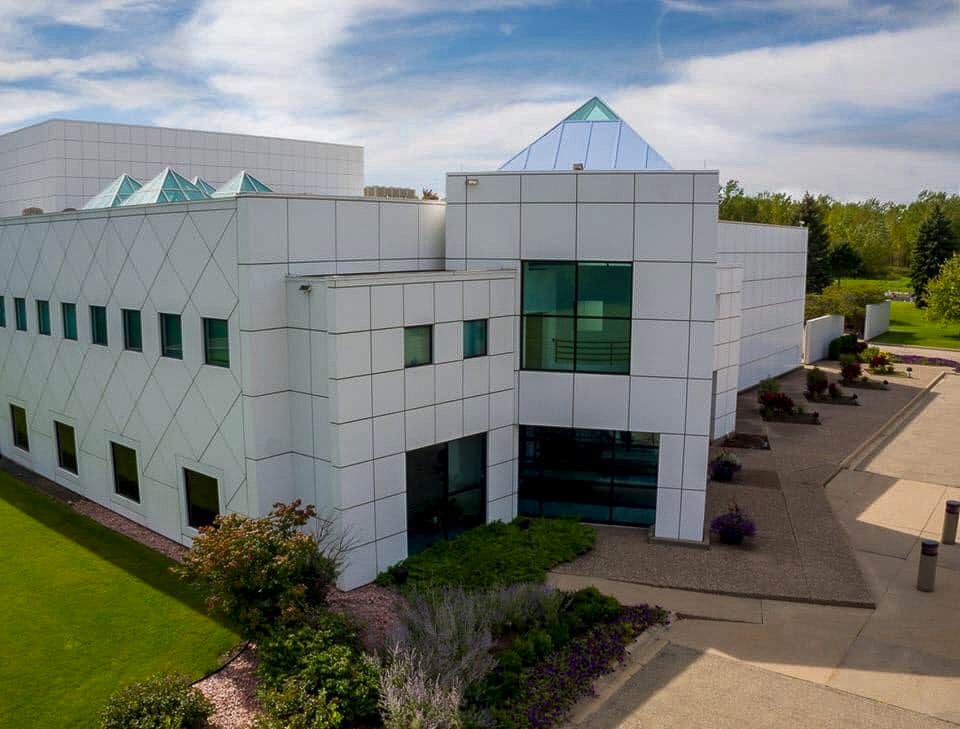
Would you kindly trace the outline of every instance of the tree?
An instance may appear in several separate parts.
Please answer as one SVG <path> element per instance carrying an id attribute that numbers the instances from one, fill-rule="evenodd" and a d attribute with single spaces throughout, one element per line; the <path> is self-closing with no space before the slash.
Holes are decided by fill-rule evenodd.
<path id="1" fill-rule="evenodd" d="M 745 194 L 744 189 L 738 180 L 730 179 L 719 190 L 719 219 L 740 222 L 758 222 L 759 205 L 756 199 Z"/>
<path id="2" fill-rule="evenodd" d="M 858 277 L 863 271 L 863 261 L 859 253 L 848 242 L 844 241 L 830 249 L 828 256 L 829 267 L 833 277 L 837 279 L 838 286 L 842 277 Z"/>
<path id="3" fill-rule="evenodd" d="M 960 256 L 955 255 L 943 264 L 938 275 L 927 283 L 926 299 L 927 307 L 926 315 L 930 320 L 939 322 L 960 324 Z"/>
<path id="4" fill-rule="evenodd" d="M 929 213 L 920 225 L 913 251 L 911 266 L 911 283 L 916 305 L 921 308 L 925 306 L 926 291 L 928 282 L 936 277 L 945 261 L 955 252 L 955 237 L 949 221 L 945 214 L 941 203 L 937 201 L 933 205 Z"/>
<path id="5" fill-rule="evenodd" d="M 794 223 L 806 226 L 808 232 L 806 292 L 819 293 L 831 283 L 832 278 L 829 266 L 829 256 L 830 242 L 828 232 L 823 220 L 822 202 L 807 192 L 801 200 Z"/>

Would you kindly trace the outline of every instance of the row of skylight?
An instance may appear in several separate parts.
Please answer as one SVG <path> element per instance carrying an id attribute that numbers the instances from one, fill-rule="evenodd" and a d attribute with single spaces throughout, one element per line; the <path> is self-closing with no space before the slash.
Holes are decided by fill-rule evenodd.
<path id="1" fill-rule="evenodd" d="M 122 174 L 103 190 L 85 204 L 82 209 L 91 209 L 148 204 L 190 201 L 232 196 L 244 192 L 273 192 L 265 184 L 244 170 L 217 188 L 198 176 L 189 180 L 173 169 L 165 168 L 160 174 L 145 183 L 141 183 L 127 174 Z"/>

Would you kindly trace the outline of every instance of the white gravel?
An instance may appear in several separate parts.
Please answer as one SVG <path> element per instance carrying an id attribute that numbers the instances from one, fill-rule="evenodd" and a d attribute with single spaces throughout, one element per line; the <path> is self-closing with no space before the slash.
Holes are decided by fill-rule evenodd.
<path id="1" fill-rule="evenodd" d="M 215 712 L 209 721 L 209 726 L 215 729 L 241 729 L 253 721 L 260 710 L 254 694 L 256 686 L 255 674 L 256 658 L 254 646 L 249 645 L 236 656 L 221 670 L 199 681 L 194 685 L 215 705 Z"/>
<path id="2" fill-rule="evenodd" d="M 179 562 L 187 551 L 186 547 L 124 517 L 92 501 L 85 499 L 70 502 L 72 508 L 111 529 L 127 536 L 156 551 L 161 553 L 174 560 Z"/>

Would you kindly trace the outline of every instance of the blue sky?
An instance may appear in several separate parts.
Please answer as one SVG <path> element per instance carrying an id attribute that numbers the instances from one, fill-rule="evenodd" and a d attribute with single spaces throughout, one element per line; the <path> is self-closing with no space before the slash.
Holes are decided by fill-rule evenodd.
<path id="1" fill-rule="evenodd" d="M 872 197 L 910 199 L 923 188 L 957 192 L 960 185 L 960 42 L 960 0 L 725 0 L 578 0 L 570 3 L 547 0 L 343 0 L 332 2 L 304 0 L 167 2 L 159 0 L 0 0 L 0 132 L 53 116 L 120 121 L 265 134 L 365 145 L 367 183 L 442 188 L 445 171 L 489 169 L 504 161 L 592 95 L 600 95 L 677 168 L 720 168 L 721 178 L 738 177 L 749 190 L 818 191 L 846 199 Z"/>

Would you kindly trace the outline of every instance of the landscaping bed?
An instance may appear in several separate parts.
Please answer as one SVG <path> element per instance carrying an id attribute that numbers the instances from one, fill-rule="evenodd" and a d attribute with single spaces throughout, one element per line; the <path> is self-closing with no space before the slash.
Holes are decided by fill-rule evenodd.
<path id="1" fill-rule="evenodd" d="M 860 404 L 856 395 L 843 395 L 835 397 L 826 396 L 824 397 L 818 397 L 812 396 L 808 393 L 804 393 L 805 399 L 811 402 L 835 405 L 859 406 Z"/>
<path id="2" fill-rule="evenodd" d="M 726 436 L 722 443 L 722 448 L 734 448 L 747 449 L 770 450 L 770 445 L 767 435 L 749 433 L 734 432 Z"/>
<path id="3" fill-rule="evenodd" d="M 761 412 L 761 416 L 764 421 L 772 422 L 798 424 L 817 425 L 821 424 L 819 413 L 815 412 L 811 413 L 802 412 L 792 413 L 784 413 L 766 414 Z"/>

